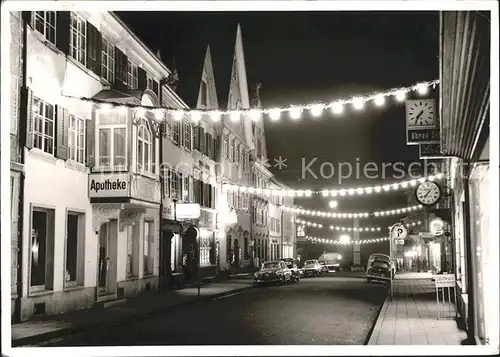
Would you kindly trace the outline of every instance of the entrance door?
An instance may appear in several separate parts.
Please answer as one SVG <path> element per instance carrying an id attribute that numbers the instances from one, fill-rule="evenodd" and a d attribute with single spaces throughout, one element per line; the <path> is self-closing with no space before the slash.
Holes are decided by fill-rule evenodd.
<path id="1" fill-rule="evenodd" d="M 116 271 L 117 251 L 116 247 L 117 237 L 117 220 L 113 220 L 109 222 L 102 224 L 99 231 L 98 263 L 98 274 L 97 278 L 98 294 L 99 296 L 116 293 Z"/>

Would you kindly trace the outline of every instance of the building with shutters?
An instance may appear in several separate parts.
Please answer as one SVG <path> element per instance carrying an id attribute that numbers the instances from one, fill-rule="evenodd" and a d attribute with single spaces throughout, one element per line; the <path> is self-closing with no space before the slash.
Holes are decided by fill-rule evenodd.
<path id="1" fill-rule="evenodd" d="M 160 121 L 149 111 L 106 105 L 107 102 L 152 106 L 166 105 L 186 109 L 186 104 L 164 82 L 172 73 L 114 14 L 107 12 L 22 12 L 26 27 L 25 49 L 26 77 L 21 90 L 20 102 L 25 104 L 26 127 L 21 131 L 24 163 L 24 192 L 21 202 L 22 228 L 20 270 L 16 309 L 22 321 L 36 314 L 50 314 L 88 307 L 96 303 L 133 295 L 144 290 L 155 289 L 158 285 L 161 187 L 160 176 Z M 184 122 L 176 122 L 170 126 L 172 139 L 184 134 Z M 180 186 L 172 183 L 168 192 Z M 76 98 L 91 98 L 93 102 Z"/>

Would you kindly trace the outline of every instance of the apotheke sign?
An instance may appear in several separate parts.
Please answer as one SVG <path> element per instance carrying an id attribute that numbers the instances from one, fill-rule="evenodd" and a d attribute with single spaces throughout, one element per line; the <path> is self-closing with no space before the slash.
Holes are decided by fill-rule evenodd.
<path id="1" fill-rule="evenodd" d="M 113 174 L 94 173 L 89 175 L 88 194 L 90 198 L 105 197 L 129 197 L 130 179 L 128 173 Z"/>

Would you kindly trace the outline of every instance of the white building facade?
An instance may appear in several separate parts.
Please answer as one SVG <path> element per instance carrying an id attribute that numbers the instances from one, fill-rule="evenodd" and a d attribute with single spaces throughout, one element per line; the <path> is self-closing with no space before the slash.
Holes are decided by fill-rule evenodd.
<path id="1" fill-rule="evenodd" d="M 133 295 L 143 290 L 156 289 L 158 282 L 158 246 L 160 207 L 159 122 L 154 113 L 105 104 L 109 102 L 136 105 L 159 106 L 160 83 L 171 73 L 146 46 L 112 13 L 65 12 L 26 12 L 24 17 L 29 23 L 27 34 L 27 88 L 22 93 L 28 102 L 24 169 L 25 173 L 23 206 L 22 253 L 22 287 L 19 299 L 21 321 L 34 315 L 59 313 L 91 306 L 95 303 Z M 93 98 L 89 102 L 80 98 Z"/>

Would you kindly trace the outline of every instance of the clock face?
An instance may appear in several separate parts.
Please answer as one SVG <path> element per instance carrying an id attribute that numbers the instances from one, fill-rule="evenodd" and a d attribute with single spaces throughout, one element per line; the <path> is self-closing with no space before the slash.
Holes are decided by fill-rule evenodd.
<path id="1" fill-rule="evenodd" d="M 417 187 L 416 192 L 416 197 L 419 202 L 424 205 L 432 205 L 436 203 L 440 200 L 441 196 L 441 189 L 437 183 L 429 181 L 421 184 Z"/>
<path id="2" fill-rule="evenodd" d="M 435 127 L 436 125 L 434 111 L 434 100 L 413 100 L 407 102 L 407 122 L 408 126 L 413 127 Z"/>

